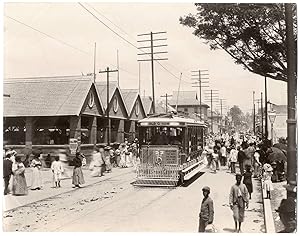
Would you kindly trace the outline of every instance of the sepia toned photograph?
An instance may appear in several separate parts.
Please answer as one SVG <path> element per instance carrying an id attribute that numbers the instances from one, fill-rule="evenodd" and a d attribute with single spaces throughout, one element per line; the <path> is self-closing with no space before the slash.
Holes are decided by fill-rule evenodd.
<path id="1" fill-rule="evenodd" d="M 268 3 L 120 2 L 8 2 L 3 2 L 3 83 L 3 134 L 2 138 L 3 164 L 2 232 L 60 232 L 219 233 L 297 233 L 297 227 L 297 49 L 297 4 L 289 1 Z"/>

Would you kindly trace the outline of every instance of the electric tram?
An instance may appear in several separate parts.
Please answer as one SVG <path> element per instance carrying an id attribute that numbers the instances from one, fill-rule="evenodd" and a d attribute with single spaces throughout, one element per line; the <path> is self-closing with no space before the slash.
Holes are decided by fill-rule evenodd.
<path id="1" fill-rule="evenodd" d="M 138 122 L 140 150 L 139 151 L 140 163 L 137 167 L 137 176 L 133 185 L 138 186 L 176 186 L 181 184 L 190 179 L 198 173 L 205 167 L 201 155 L 204 143 L 204 137 L 207 127 L 204 122 L 197 121 L 193 119 L 172 115 L 158 115 L 145 118 Z"/>

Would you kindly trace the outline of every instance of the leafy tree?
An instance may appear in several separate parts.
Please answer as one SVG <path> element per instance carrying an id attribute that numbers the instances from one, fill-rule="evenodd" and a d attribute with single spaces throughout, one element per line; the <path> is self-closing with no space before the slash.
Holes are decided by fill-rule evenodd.
<path id="1" fill-rule="evenodd" d="M 179 19 L 182 25 L 190 27 L 194 29 L 193 34 L 206 42 L 212 50 L 223 49 L 234 59 L 235 63 L 243 65 L 244 68 L 254 73 L 274 79 L 278 80 L 287 81 L 287 68 L 286 43 L 285 45 L 286 34 L 284 4 L 229 4 L 208 4 L 196 3 L 197 10 L 197 14 L 189 14 Z M 293 4 L 294 24 L 295 34 L 295 49 L 297 44 L 296 31 L 297 31 L 296 10 L 296 4 Z"/>
<path id="2" fill-rule="evenodd" d="M 243 114 L 240 108 L 236 105 L 234 105 L 230 110 L 229 112 L 235 127 L 239 126 L 239 124 L 240 126 L 243 120 Z"/>

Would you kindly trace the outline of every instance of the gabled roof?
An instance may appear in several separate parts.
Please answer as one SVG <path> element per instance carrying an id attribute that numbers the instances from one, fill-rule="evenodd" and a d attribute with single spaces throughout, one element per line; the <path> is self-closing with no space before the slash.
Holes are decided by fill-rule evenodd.
<path id="1" fill-rule="evenodd" d="M 103 109 L 106 110 L 107 106 L 107 83 L 105 82 L 96 82 L 95 84 L 97 89 L 98 95 L 101 101 Z M 114 82 L 109 82 L 109 103 L 110 103 L 112 99 L 115 93 L 117 89 L 119 93 L 123 102 L 127 115 L 130 114 L 127 106 L 125 102 L 121 91 L 116 82 L 112 81 Z"/>
<path id="2" fill-rule="evenodd" d="M 3 89 L 4 93 L 9 95 L 9 97 L 4 97 L 4 117 L 36 116 L 60 116 L 79 115 L 84 102 L 93 83 L 91 76 L 61 76 L 57 77 L 49 77 L 27 78 L 17 78 L 4 80 L 4 85 Z"/>
<path id="3" fill-rule="evenodd" d="M 169 101 L 170 105 L 175 106 L 176 106 L 177 100 L 178 97 L 178 106 L 199 106 L 199 102 L 196 91 L 179 91 L 179 94 L 178 91 L 173 91 L 172 99 Z M 209 107 L 207 104 L 203 103 L 200 104 L 203 106 Z"/>
<path id="4" fill-rule="evenodd" d="M 150 114 L 153 103 L 152 98 L 149 96 L 145 96 L 147 97 L 141 97 L 141 99 L 143 104 L 144 110 L 145 108 L 146 115 Z"/>
<path id="5" fill-rule="evenodd" d="M 136 89 L 121 89 L 121 92 L 124 99 L 124 102 L 129 110 L 128 109 L 128 114 L 132 114 L 131 113 L 139 96 L 139 91 Z M 141 103 L 145 113 L 145 109 L 143 103 L 143 102 Z"/>

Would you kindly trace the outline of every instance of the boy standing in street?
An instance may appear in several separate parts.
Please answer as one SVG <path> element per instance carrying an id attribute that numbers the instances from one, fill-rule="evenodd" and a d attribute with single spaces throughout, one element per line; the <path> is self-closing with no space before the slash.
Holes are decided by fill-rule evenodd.
<path id="1" fill-rule="evenodd" d="M 202 188 L 203 194 L 204 197 L 201 204 L 201 207 L 199 215 L 199 227 L 198 232 L 205 232 L 205 229 L 208 224 L 212 224 L 213 223 L 214 211 L 213 205 L 213 201 L 209 196 L 210 192 L 210 188 L 206 186 Z"/>

